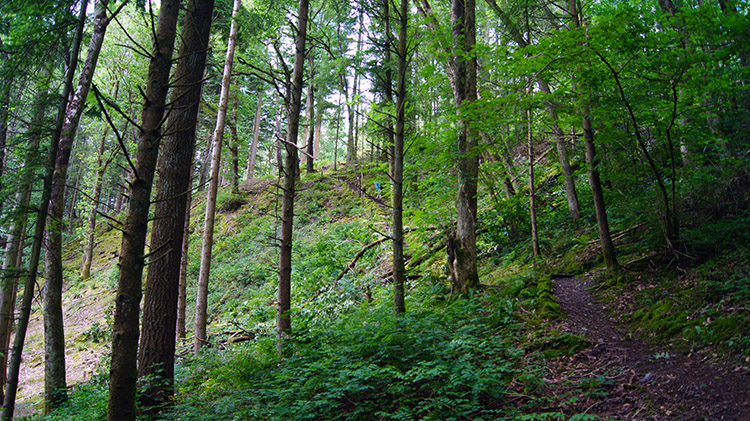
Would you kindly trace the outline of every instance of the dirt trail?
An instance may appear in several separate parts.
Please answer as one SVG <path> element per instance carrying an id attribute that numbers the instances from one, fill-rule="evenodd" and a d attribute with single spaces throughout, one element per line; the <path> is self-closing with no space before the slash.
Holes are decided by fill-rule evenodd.
<path id="1" fill-rule="evenodd" d="M 606 307 L 595 299 L 590 292 L 595 283 L 590 279 L 560 278 L 553 280 L 553 291 L 567 317 L 560 322 L 562 330 L 585 338 L 592 343 L 590 347 L 570 357 L 557 358 L 550 365 L 550 381 L 561 387 L 580 388 L 576 402 L 556 402 L 558 409 L 570 414 L 582 412 L 599 415 L 604 419 L 645 420 L 750 420 L 750 376 L 729 364 L 716 364 L 696 354 L 686 355 L 672 352 L 630 337 L 624 324 L 609 316 Z"/>

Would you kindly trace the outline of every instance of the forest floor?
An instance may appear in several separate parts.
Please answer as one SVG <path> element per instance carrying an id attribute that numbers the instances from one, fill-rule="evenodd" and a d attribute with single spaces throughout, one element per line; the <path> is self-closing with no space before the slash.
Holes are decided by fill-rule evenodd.
<path id="1" fill-rule="evenodd" d="M 100 366 L 102 356 L 108 352 L 109 344 L 105 319 L 106 308 L 112 304 L 112 292 L 106 289 L 89 289 L 64 296 L 63 309 L 66 338 L 66 383 L 71 387 L 90 379 Z M 16 416 L 20 417 L 27 416 L 41 412 L 44 389 L 44 331 L 41 308 L 41 303 L 37 302 L 32 308 L 20 372 Z"/>
<path id="2" fill-rule="evenodd" d="M 590 276 L 583 278 L 574 277 L 553 279 L 553 291 L 566 316 L 560 319 L 558 328 L 573 335 L 581 336 L 590 342 L 590 347 L 573 355 L 550 360 L 548 381 L 563 389 L 569 389 L 574 399 L 559 398 L 555 404 L 567 413 L 586 413 L 598 415 L 605 419 L 642 420 L 750 420 L 750 377 L 746 368 L 736 363 L 718 360 L 711 352 L 675 353 L 635 338 L 622 318 L 595 296 L 596 281 Z M 589 386 L 581 388 L 582 382 Z"/>

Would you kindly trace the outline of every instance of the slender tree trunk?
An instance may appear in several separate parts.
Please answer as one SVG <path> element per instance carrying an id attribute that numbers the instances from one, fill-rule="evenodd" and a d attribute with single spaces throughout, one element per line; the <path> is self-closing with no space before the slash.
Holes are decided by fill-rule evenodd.
<path id="1" fill-rule="evenodd" d="M 76 173 L 74 186 L 70 200 L 69 204 L 67 206 L 68 213 L 67 216 L 67 223 L 66 228 L 69 235 L 73 234 L 75 228 L 77 216 L 76 213 L 76 209 L 78 202 L 81 177 L 81 173 L 80 168 Z M 73 146 L 75 147 L 75 143 Z"/>
<path id="2" fill-rule="evenodd" d="M 538 234 L 536 212 L 536 201 L 534 163 L 533 138 L 532 125 L 532 113 L 529 108 L 527 111 L 528 150 L 529 160 L 529 188 L 530 210 L 530 217 L 532 240 L 532 250 L 535 257 L 540 255 Z"/>
<path id="3" fill-rule="evenodd" d="M 48 71 L 43 77 L 44 82 L 39 84 L 38 93 L 29 133 L 30 141 L 18 183 L 15 201 L 16 205 L 5 247 L 5 253 L 2 266 L 2 289 L 0 289 L 0 348 L 0 384 L 5 384 L 7 380 L 6 372 L 12 328 L 14 317 L 18 280 L 23 276 L 20 257 L 22 253 L 26 230 L 28 212 L 32 189 L 35 178 L 34 171 L 38 163 L 39 147 L 42 136 L 40 130 L 46 109 L 46 102 L 49 86 L 49 76 Z M 5 393 L 0 393 L 1 400 Z"/>
<path id="4" fill-rule="evenodd" d="M 67 392 L 65 362 L 65 343 L 62 306 L 63 273 L 62 258 L 62 233 L 65 227 L 63 221 L 67 172 L 73 143 L 91 84 L 109 21 L 107 8 L 109 0 L 98 0 L 96 4 L 93 30 L 86 57 L 75 93 L 68 104 L 57 152 L 50 194 L 48 229 L 45 259 L 44 318 L 45 350 L 45 413 L 49 413 L 67 399 Z"/>
<path id="5" fill-rule="evenodd" d="M 198 282 L 195 323 L 194 352 L 198 355 L 202 346 L 206 341 L 206 327 L 208 286 L 213 240 L 216 205 L 221 157 L 221 150 L 223 134 L 226 118 L 235 45 L 237 37 L 238 25 L 236 18 L 241 4 L 241 0 L 234 0 L 232 19 L 224 66 L 219 104 L 217 114 L 217 119 L 213 137 L 214 142 L 211 166 L 211 179 L 207 196 L 204 223 L 204 232 L 201 256 L 201 262 Z"/>
<path id="6" fill-rule="evenodd" d="M 405 279 L 403 217 L 403 181 L 404 159 L 405 119 L 406 95 L 407 39 L 407 0 L 401 0 L 399 14 L 399 34 L 397 50 L 398 60 L 396 118 L 393 153 L 392 194 L 392 224 L 394 301 L 396 313 L 405 313 L 404 285 Z"/>
<path id="7" fill-rule="evenodd" d="M 308 105 L 307 138 L 306 151 L 307 149 L 306 164 L 306 171 L 308 175 L 314 172 L 314 152 L 315 130 L 315 90 L 313 82 L 314 74 L 314 57 L 311 53 L 309 57 L 310 63 L 310 80 L 308 88 Z"/>
<path id="8" fill-rule="evenodd" d="M 323 112 L 324 111 L 322 108 L 318 110 L 318 117 L 315 123 L 315 130 L 313 148 L 313 152 L 314 160 L 319 160 L 319 155 L 321 143 Z"/>
<path id="9" fill-rule="evenodd" d="M 257 156 L 257 151 L 260 131 L 261 115 L 262 107 L 263 91 L 259 89 L 257 97 L 257 102 L 253 126 L 253 136 L 249 154 L 249 156 L 246 173 L 246 182 L 250 183 L 254 180 L 255 167 Z"/>
<path id="10" fill-rule="evenodd" d="M 479 286 L 477 267 L 476 234 L 477 200 L 478 158 L 477 148 L 478 144 L 476 129 L 472 128 L 472 123 L 465 110 L 473 105 L 477 98 L 476 81 L 476 59 L 473 54 L 476 41 L 475 14 L 475 0 L 453 0 L 451 14 L 454 49 L 453 73 L 455 78 L 454 93 L 459 115 L 457 142 L 458 155 L 458 188 L 456 241 L 454 247 L 454 259 L 452 263 L 456 274 L 455 280 L 458 291 L 464 292 Z"/>
<path id="11" fill-rule="evenodd" d="M 51 140 L 42 193 L 33 241 L 29 258 L 29 269 L 26 274 L 19 318 L 9 361 L 5 395 L 0 419 L 12 419 L 15 408 L 15 403 L 18 387 L 21 359 L 28 326 L 41 251 L 49 207 L 50 195 L 56 158 L 68 106 L 67 101 L 72 89 L 76 63 L 72 63 L 66 69 L 61 102 L 58 109 L 55 127 Z M 88 0 L 82 0 L 74 39 L 71 49 L 71 56 L 78 57 L 85 24 L 85 12 Z"/>
<path id="12" fill-rule="evenodd" d="M 207 181 L 209 177 L 210 167 L 210 160 L 213 153 L 213 133 L 211 133 L 208 138 L 206 148 L 201 161 L 201 167 L 199 180 L 198 191 L 203 191 L 207 185 Z"/>
<path id="13" fill-rule="evenodd" d="M 567 201 L 570 215 L 573 221 L 580 219 L 580 211 L 575 182 L 568 155 L 564 133 L 559 124 L 559 120 L 557 110 L 557 106 L 550 101 L 546 104 L 551 123 L 551 129 L 554 137 L 564 181 Z M 551 95 L 551 90 L 549 85 L 546 81 L 539 79 L 537 83 L 541 90 L 547 95 Z"/>
<path id="14" fill-rule="evenodd" d="M 281 150 L 282 148 L 281 141 L 282 137 L 281 126 L 281 114 L 277 112 L 275 123 L 275 135 L 276 139 L 275 146 L 275 156 L 277 172 L 280 178 L 283 173 L 283 169 L 284 165 L 283 158 Z"/>
<path id="15" fill-rule="evenodd" d="M 186 338 L 186 327 L 187 281 L 188 257 L 190 226 L 190 209 L 192 201 L 192 190 L 188 190 L 187 195 L 182 251 L 180 263 L 178 291 L 177 312 L 176 335 L 178 339 L 182 339 Z"/>
<path id="16" fill-rule="evenodd" d="M 229 125 L 230 133 L 230 138 L 229 147 L 231 154 L 231 172 L 232 180 L 231 178 L 232 192 L 234 194 L 239 194 L 239 155 L 238 157 L 239 150 L 239 141 L 237 129 L 237 109 L 238 105 L 237 98 L 238 96 L 236 88 L 232 96 L 232 105 L 231 120 Z"/>
<path id="17" fill-rule="evenodd" d="M 384 99 L 389 106 L 395 104 L 393 93 L 393 65 L 392 61 L 393 37 L 391 26 L 390 0 L 383 0 L 383 16 L 386 38 L 384 52 Z M 394 156 L 395 132 L 392 113 L 388 112 L 385 116 L 386 134 L 384 149 L 384 154 L 387 160 L 389 166 L 388 173 L 392 179 L 394 172 Z"/>
<path id="18" fill-rule="evenodd" d="M 557 112 L 557 106 L 549 100 L 546 105 L 551 122 L 551 127 L 555 140 L 562 173 L 564 177 L 566 196 L 571 219 L 576 222 L 580 217 L 580 211 L 575 184 L 570 165 L 567 150 L 565 143 L 565 137 L 563 132 L 559 125 L 559 120 Z M 529 44 L 521 30 L 508 14 L 500 8 L 495 0 L 487 0 L 487 4 L 492 8 L 510 34 L 513 39 L 520 48 L 526 48 Z M 540 78 L 537 78 L 537 83 L 539 87 L 545 94 L 551 95 L 551 90 L 548 82 Z"/>
<path id="19" fill-rule="evenodd" d="M 341 122 L 340 121 L 341 117 L 340 104 L 337 105 L 336 120 L 336 128 L 334 140 L 334 171 L 337 171 L 337 165 L 338 151 L 340 131 L 340 126 Z"/>
<path id="20" fill-rule="evenodd" d="M 168 114 L 168 130 L 164 135 L 157 164 L 159 177 L 156 187 L 154 211 L 154 221 L 151 231 L 151 260 L 149 265 L 143 303 L 142 331 L 138 357 L 138 376 L 142 379 L 148 379 L 138 398 L 143 408 L 155 408 L 149 412 L 153 415 L 162 408 L 172 402 L 174 377 L 174 364 L 176 329 L 179 311 L 180 273 L 186 225 L 195 146 L 195 138 L 211 22 L 214 6 L 214 0 L 189 0 L 183 23 L 182 38 L 174 78 L 181 83 L 171 91 L 173 101 Z"/>
<path id="21" fill-rule="evenodd" d="M 105 172 L 108 166 L 111 162 L 112 158 L 105 160 L 104 156 L 106 149 L 106 141 L 109 130 L 109 126 L 105 126 L 104 132 L 101 138 L 97 158 L 97 176 L 92 196 L 93 200 L 92 208 L 88 218 L 88 225 L 87 244 L 82 259 L 81 278 L 84 280 L 89 278 L 93 257 L 93 253 L 95 246 L 95 237 L 96 219 L 101 199 Z M 119 82 L 117 80 L 114 91 L 114 99 L 117 99 L 119 88 Z"/>
<path id="22" fill-rule="evenodd" d="M 87 240 L 82 259 L 81 268 L 81 276 L 82 280 L 90 279 L 90 273 L 93 257 L 93 253 L 95 245 L 95 240 L 96 218 L 102 193 L 104 173 L 106 172 L 106 164 L 110 161 L 105 161 L 104 156 L 106 149 L 106 141 L 108 133 L 108 127 L 106 127 L 100 141 L 97 159 L 97 174 L 92 197 L 92 207 L 89 214 L 87 222 Z"/>
<path id="23" fill-rule="evenodd" d="M 278 304 L 277 309 L 277 334 L 280 340 L 286 337 L 291 333 L 291 316 L 289 312 L 291 307 L 291 298 L 292 244 L 295 186 L 299 170 L 298 165 L 297 141 L 299 129 L 300 111 L 306 47 L 306 40 L 309 0 L 301 0 L 299 4 L 295 59 L 293 67 L 292 80 L 288 83 L 287 106 L 288 130 L 285 144 L 286 154 L 284 162 L 284 176 L 282 206 L 282 213 L 279 266 Z M 282 342 L 279 342 L 279 353 L 283 352 Z"/>
<path id="24" fill-rule="evenodd" d="M 150 199 L 160 142 L 162 135 L 161 128 L 165 111 L 180 2 L 179 0 L 162 0 L 149 68 L 139 137 L 137 145 L 135 166 L 129 186 L 129 202 L 120 251 L 118 283 L 115 305 L 107 419 L 111 421 L 131 421 L 136 419 L 136 390 L 140 303 L 142 295 L 142 277 L 145 260 L 144 251 L 149 218 Z"/>
<path id="25" fill-rule="evenodd" d="M 588 168 L 588 178 L 592 193 L 602 249 L 602 253 L 605 264 L 610 275 L 615 275 L 620 272 L 620 267 L 616 257 L 613 243 L 611 237 L 605 203 L 598 168 L 598 159 L 594 142 L 594 133 L 591 122 L 591 110 L 587 98 L 583 99 L 580 109 L 582 116 L 582 121 L 586 160 Z M 572 18 L 572 24 L 573 28 L 580 28 L 580 22 L 576 0 L 569 0 L 569 12 Z"/>
<path id="26" fill-rule="evenodd" d="M 2 181 L 2 177 L 5 172 L 6 153 L 8 126 L 11 87 L 13 79 L 7 76 L 0 84 L 0 168 L 0 191 L 3 190 L 4 184 Z M 5 67 L 7 62 L 10 58 L 10 54 L 6 53 L 3 58 L 3 68 Z M 4 205 L 0 202 L 0 214 Z M 3 44 L 0 40 L 0 49 L 3 49 Z M 2 394 L 0 391 L 0 399 L 2 398 Z"/>

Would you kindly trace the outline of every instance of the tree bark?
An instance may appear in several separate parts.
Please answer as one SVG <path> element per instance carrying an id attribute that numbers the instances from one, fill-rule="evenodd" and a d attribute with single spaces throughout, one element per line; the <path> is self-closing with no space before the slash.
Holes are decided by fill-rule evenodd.
<path id="1" fill-rule="evenodd" d="M 230 136 L 229 148 L 231 153 L 231 172 L 232 180 L 231 178 L 232 192 L 234 194 L 239 194 L 239 146 L 240 143 L 237 130 L 237 125 L 238 123 L 237 119 L 238 97 L 237 90 L 235 90 L 232 96 L 232 105 L 231 120 L 229 124 Z"/>
<path id="2" fill-rule="evenodd" d="M 563 175 L 567 202 L 570 216 L 573 221 L 580 219 L 580 208 L 575 185 L 575 181 L 568 154 L 564 133 L 559 124 L 559 120 L 557 110 L 557 106 L 548 100 L 546 105 L 551 124 L 551 129 L 554 137 L 561 169 Z M 539 78 L 537 83 L 540 88 L 545 94 L 550 95 L 551 91 L 549 83 Z"/>
<path id="3" fill-rule="evenodd" d="M 397 50 L 398 60 L 396 116 L 393 156 L 392 191 L 392 225 L 394 302 L 396 313 L 405 313 L 405 307 L 404 287 L 405 279 L 403 212 L 403 184 L 405 124 L 407 52 L 407 0 L 401 0 L 399 14 L 399 34 Z"/>
<path id="4" fill-rule="evenodd" d="M 62 100 L 59 105 L 55 127 L 51 139 L 48 158 L 45 169 L 46 170 L 33 241 L 29 258 L 29 266 L 24 283 L 24 291 L 21 303 L 20 313 L 9 361 L 5 395 L 0 419 L 12 419 L 15 408 L 15 400 L 17 393 L 22 353 L 28 326 L 41 251 L 49 206 L 51 190 L 58 148 L 67 114 L 68 102 L 72 87 L 77 61 L 73 61 L 66 69 L 63 87 Z M 80 49 L 85 24 L 87 0 L 82 0 L 81 4 L 73 43 L 70 50 L 72 57 L 78 57 Z"/>
<path id="5" fill-rule="evenodd" d="M 600 239 L 602 246 L 602 255 L 609 274 L 616 276 L 620 269 L 616 256 L 610 233 L 603 192 L 598 169 L 598 159 L 594 142 L 594 134 L 591 122 L 591 111 L 588 99 L 584 97 L 580 109 L 582 116 L 582 121 L 586 160 L 588 168 L 588 176 L 589 182 L 592 192 Z M 569 12 L 572 19 L 572 24 L 573 28 L 580 28 L 580 18 L 579 18 L 576 0 L 569 0 Z"/>
<path id="6" fill-rule="evenodd" d="M 186 321 L 187 277 L 188 255 L 189 245 L 190 223 L 190 209 L 192 201 L 192 190 L 188 189 L 187 195 L 182 251 L 180 263 L 178 291 L 177 312 L 176 335 L 178 339 L 184 339 L 186 336 Z"/>
<path id="7" fill-rule="evenodd" d="M 29 133 L 30 141 L 18 181 L 15 201 L 16 205 L 5 247 L 5 253 L 2 266 L 2 289 L 0 289 L 0 348 L 0 384 L 5 384 L 7 380 L 6 373 L 11 335 L 14 318 L 15 302 L 18 281 L 23 275 L 20 258 L 22 253 L 26 230 L 29 205 L 34 181 L 34 170 L 38 165 L 37 158 L 42 135 L 39 130 L 43 122 L 46 109 L 46 103 L 49 86 L 49 76 L 47 71 L 43 76 L 44 81 L 38 85 L 38 92 Z M 0 399 L 4 398 L 4 393 L 0 392 Z"/>
<path id="8" fill-rule="evenodd" d="M 557 109 L 557 105 L 550 101 L 547 101 L 546 105 L 558 153 L 562 173 L 564 177 L 565 188 L 569 211 L 572 220 L 577 221 L 580 217 L 580 209 L 574 180 L 568 156 L 564 133 L 560 127 Z M 492 8 L 514 40 L 519 48 L 526 48 L 529 44 L 518 26 L 505 11 L 500 8 L 495 0 L 487 0 L 488 5 Z M 537 77 L 537 84 L 542 91 L 547 95 L 551 95 L 551 88 L 548 82 L 540 77 Z"/>
<path id="9" fill-rule="evenodd" d="M 257 151 L 259 138 L 261 118 L 263 91 L 259 88 L 257 98 L 257 102 L 253 126 L 253 136 L 249 154 L 249 156 L 246 173 L 246 182 L 251 183 L 254 179 L 256 159 L 257 159 Z"/>
<path id="10" fill-rule="evenodd" d="M 214 4 L 214 0 L 189 0 L 183 22 L 182 39 L 174 75 L 179 84 L 171 92 L 172 104 L 168 113 L 168 130 L 164 135 L 157 164 L 158 181 L 156 187 L 154 211 L 154 221 L 151 231 L 151 249 L 153 254 L 149 263 L 143 303 L 142 331 L 138 359 L 138 375 L 140 379 L 149 378 L 139 398 L 142 407 L 158 410 L 171 403 L 173 394 L 175 342 L 178 316 L 178 302 L 183 245 L 186 241 L 185 228 L 190 192 L 198 115 Z"/>
<path id="11" fill-rule="evenodd" d="M 527 111 L 527 140 L 529 160 L 529 187 L 530 217 L 532 241 L 532 246 L 533 256 L 538 257 L 540 254 L 538 234 L 536 214 L 536 198 L 535 185 L 534 162 L 533 137 L 532 126 L 532 112 L 529 108 Z"/>
<path id="12" fill-rule="evenodd" d="M 222 141 L 227 112 L 232 68 L 238 28 L 238 23 L 236 19 L 241 4 L 241 0 L 234 0 L 231 25 L 224 66 L 216 124 L 213 136 L 213 151 L 211 163 L 211 178 L 207 195 L 200 269 L 198 283 L 195 321 L 194 342 L 194 351 L 197 356 L 206 340 L 207 296 L 213 240 L 216 205 L 216 200 L 218 188 Z"/>
<path id="13" fill-rule="evenodd" d="M 284 175 L 282 206 L 282 213 L 279 264 L 279 274 L 277 316 L 277 333 L 279 340 L 287 337 L 291 331 L 291 317 L 290 312 L 291 302 L 292 241 L 295 191 L 295 184 L 299 170 L 298 163 L 297 139 L 298 137 L 305 55 L 309 0 L 301 0 L 299 4 L 297 31 L 292 79 L 287 85 L 287 117 L 288 125 L 287 136 L 285 144 Z M 283 346 L 280 340 L 279 345 L 279 353 L 283 353 Z"/>
<path id="14" fill-rule="evenodd" d="M 140 303 L 142 295 L 141 282 L 145 260 L 144 251 L 149 218 L 150 199 L 162 131 L 162 123 L 165 111 L 180 4 L 180 0 L 162 0 L 149 67 L 139 137 L 137 145 L 135 166 L 129 185 L 129 202 L 120 251 L 118 283 L 115 305 L 107 419 L 111 421 L 136 420 L 136 390 Z"/>
<path id="15" fill-rule="evenodd" d="M 451 11 L 452 30 L 454 45 L 454 57 L 452 65 L 455 80 L 454 93 L 458 115 L 457 147 L 458 151 L 458 187 L 456 243 L 454 249 L 454 259 L 452 263 L 456 276 L 455 282 L 458 291 L 463 292 L 479 287 L 477 266 L 476 235 L 478 160 L 477 148 L 478 142 L 476 130 L 472 127 L 471 108 L 477 97 L 476 73 L 477 68 L 474 50 L 476 42 L 475 13 L 475 0 L 453 0 Z"/>
<path id="16" fill-rule="evenodd" d="M 274 151 L 277 171 L 277 176 L 281 177 L 283 173 L 284 163 L 282 154 L 281 150 L 282 148 L 281 141 L 282 137 L 281 126 L 281 114 L 277 112 L 275 119 L 275 138 L 276 138 Z"/>
<path id="17" fill-rule="evenodd" d="M 307 152 L 306 161 L 306 171 L 308 175 L 314 172 L 314 158 L 315 160 L 314 152 L 315 130 L 315 90 L 313 82 L 314 74 L 314 55 L 309 55 L 310 65 L 310 80 L 308 88 L 308 104 L 307 139 L 306 148 Z"/>
<path id="18" fill-rule="evenodd" d="M 58 146 L 50 194 L 48 230 L 45 258 L 44 317 L 45 352 L 45 413 L 49 413 L 67 399 L 67 393 L 65 363 L 65 343 L 62 304 L 63 273 L 62 258 L 62 233 L 64 229 L 64 211 L 67 174 L 73 143 L 91 84 L 109 21 L 107 8 L 108 0 L 100 0 L 96 2 L 92 34 L 85 61 L 83 65 L 75 93 L 68 104 Z"/>
<path id="19" fill-rule="evenodd" d="M 92 208 L 88 218 L 88 225 L 87 244 L 83 254 L 81 272 L 81 278 L 84 280 L 89 278 L 93 257 L 93 253 L 95 246 L 95 236 L 96 220 L 102 193 L 104 177 L 106 170 L 112 159 L 105 160 L 104 156 L 106 149 L 106 142 L 109 129 L 109 126 L 105 126 L 104 132 L 100 140 L 99 148 L 97 158 L 97 176 L 92 196 L 93 200 Z M 119 87 L 119 81 L 115 84 L 114 96 L 115 101 L 117 99 Z"/>

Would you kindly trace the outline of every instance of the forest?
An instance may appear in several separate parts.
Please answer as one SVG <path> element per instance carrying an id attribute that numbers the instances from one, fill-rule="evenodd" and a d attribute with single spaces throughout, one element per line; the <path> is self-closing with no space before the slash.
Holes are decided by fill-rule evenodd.
<path id="1" fill-rule="evenodd" d="M 750 4 L 745 0 L 354 0 L 6 0 L 0 6 L 0 420 L 750 420 L 750 40 Z"/>

